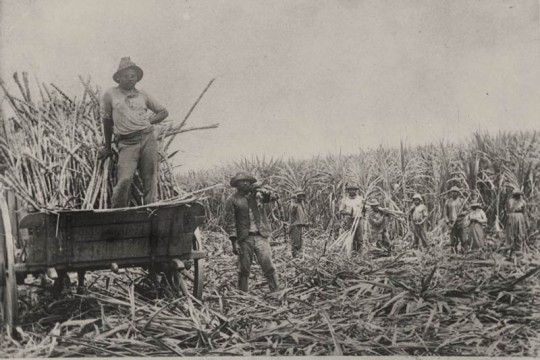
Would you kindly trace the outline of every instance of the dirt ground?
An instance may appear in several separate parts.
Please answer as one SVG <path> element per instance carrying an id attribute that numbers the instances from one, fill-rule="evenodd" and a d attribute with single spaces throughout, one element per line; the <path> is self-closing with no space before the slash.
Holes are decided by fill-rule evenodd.
<path id="1" fill-rule="evenodd" d="M 354 254 L 350 258 L 326 250 L 327 237 L 311 233 L 305 238 L 303 256 L 292 259 L 289 244 L 281 237 L 271 241 L 275 264 L 283 290 L 270 295 L 259 265 L 253 266 L 248 295 L 236 290 L 236 263 L 228 240 L 220 234 L 205 232 L 206 278 L 203 303 L 191 298 L 175 296 L 168 285 L 151 283 L 143 269 L 126 269 L 117 274 L 107 271 L 88 273 L 83 294 L 77 294 L 76 276 L 70 277 L 72 283 L 59 295 L 53 295 L 50 285 L 43 288 L 39 279 L 19 286 L 21 323 L 14 338 L 2 331 L 0 357 L 95 356 L 282 355 L 420 355 L 443 356 L 452 355 L 489 356 L 522 355 L 540 355 L 539 256 L 537 249 L 510 259 L 497 252 L 452 255 L 441 240 L 427 252 L 410 251 L 408 241 L 395 241 L 393 255 L 385 258 L 371 245 L 367 254 Z"/>

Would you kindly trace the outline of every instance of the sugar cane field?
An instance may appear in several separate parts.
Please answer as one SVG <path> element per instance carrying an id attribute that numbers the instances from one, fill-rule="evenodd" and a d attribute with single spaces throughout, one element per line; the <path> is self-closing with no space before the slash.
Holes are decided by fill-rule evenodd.
<path id="1" fill-rule="evenodd" d="M 158 202 L 195 201 L 202 203 L 207 214 L 201 227 L 202 249 L 205 253 L 205 278 L 202 302 L 192 296 L 178 296 L 167 281 L 151 282 L 147 269 L 139 267 L 87 272 L 83 290 L 77 287 L 77 276 L 69 275 L 60 294 L 54 291 L 53 280 L 45 274 L 27 278 L 18 288 L 19 323 L 13 334 L 2 327 L 0 357 L 284 355 L 540 356 L 540 259 L 538 218 L 540 199 L 540 145 L 537 132 L 475 133 L 460 143 L 435 143 L 419 146 L 380 147 L 351 154 L 328 154 L 305 160 L 255 157 L 232 161 L 226 166 L 180 174 L 175 172 L 170 144 L 176 136 L 199 136 L 219 125 L 191 126 L 190 112 L 183 118 L 157 128 L 160 147 Z M 103 138 L 98 89 L 81 76 L 81 94 L 67 94 L 53 84 L 37 83 L 37 95 L 31 92 L 27 73 L 1 83 L 5 107 L 0 148 L 6 169 L 0 176 L 0 184 L 31 211 L 88 210 L 109 208 L 116 175 L 115 156 L 100 162 L 96 155 Z M 232 192 L 228 180 L 242 169 L 279 193 L 279 200 L 268 205 L 273 232 L 270 243 L 281 290 L 271 293 L 257 263 L 251 270 L 249 293 L 237 290 L 237 264 L 224 228 L 224 201 Z M 363 224 L 363 251 L 351 253 L 344 251 L 337 208 L 347 183 L 355 182 L 365 198 L 376 199 L 393 214 L 387 222 L 392 250 L 388 256 L 371 238 L 369 223 Z M 444 202 L 452 185 L 461 187 L 466 197 L 480 199 L 488 219 L 485 246 L 481 249 L 452 251 L 448 227 L 442 219 Z M 518 251 L 513 251 L 505 244 L 506 204 L 515 188 L 522 190 L 528 203 L 526 244 Z M 301 188 L 306 192 L 306 211 L 311 225 L 305 229 L 302 253 L 293 259 L 288 231 L 289 207 L 294 189 Z M 414 250 L 409 217 L 399 215 L 408 211 L 414 193 L 421 193 L 428 210 L 428 248 Z M 142 205 L 141 179 L 135 178 L 130 206 Z M 21 261 L 27 244 L 22 236 L 15 250 L 16 261 Z M 194 103 L 204 102 L 203 94 L 213 85 L 211 80 Z"/>

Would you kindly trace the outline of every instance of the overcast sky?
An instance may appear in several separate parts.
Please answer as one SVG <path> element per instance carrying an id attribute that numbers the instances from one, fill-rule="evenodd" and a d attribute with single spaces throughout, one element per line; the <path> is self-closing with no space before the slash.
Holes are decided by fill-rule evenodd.
<path id="1" fill-rule="evenodd" d="M 244 156 L 256 155 L 306 157 L 320 153 L 355 150 L 384 144 L 395 146 L 402 139 L 411 144 L 426 143 L 436 139 L 461 140 L 480 128 L 492 131 L 538 129 L 540 110 L 539 7 L 538 0 L 240 0 L 155 1 L 115 0 L 71 1 L 49 0 L 15 0 L 1 2 L 1 76 L 12 84 L 11 76 L 14 71 L 27 71 L 45 82 L 52 82 L 74 95 L 83 92 L 77 75 L 92 76 L 93 83 L 105 88 L 115 85 L 111 78 L 122 56 L 130 56 L 146 73 L 138 86 L 149 92 L 169 109 L 171 119 L 181 119 L 211 78 L 216 81 L 190 119 L 192 126 L 220 122 L 219 129 L 179 136 L 174 147 L 185 152 L 175 157 L 185 170 L 211 167 Z"/>

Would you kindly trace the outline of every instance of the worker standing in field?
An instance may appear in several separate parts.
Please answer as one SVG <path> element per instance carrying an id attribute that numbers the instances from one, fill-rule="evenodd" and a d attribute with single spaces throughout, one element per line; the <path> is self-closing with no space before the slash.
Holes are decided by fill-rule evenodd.
<path id="1" fill-rule="evenodd" d="M 457 252 L 460 245 L 462 249 L 465 249 L 467 242 L 467 230 L 465 222 L 465 216 L 467 215 L 466 200 L 461 197 L 460 189 L 455 186 L 450 189 L 450 198 L 445 202 L 444 209 L 444 217 L 446 224 L 450 229 L 451 245 L 455 252 Z"/>
<path id="2" fill-rule="evenodd" d="M 254 177 L 245 172 L 239 172 L 231 179 L 230 185 L 238 190 L 225 200 L 225 229 L 232 243 L 233 253 L 238 256 L 238 267 L 239 271 L 238 288 L 243 292 L 248 292 L 248 280 L 253 260 L 256 257 L 267 280 L 271 292 L 278 290 L 279 286 L 272 259 L 272 255 L 269 240 L 271 229 L 265 210 L 264 204 L 277 199 L 277 195 L 271 191 L 258 185 Z"/>
<path id="3" fill-rule="evenodd" d="M 292 257 L 297 257 L 302 250 L 303 241 L 302 239 L 303 227 L 309 226 L 304 206 L 304 203 L 306 196 L 302 189 L 299 188 L 295 190 L 294 195 L 289 208 L 289 221 L 290 225 L 289 230 L 289 236 L 291 241 L 291 245 Z"/>
<path id="4" fill-rule="evenodd" d="M 388 232 L 386 227 L 387 223 L 387 217 L 388 213 L 383 212 L 383 211 L 380 207 L 378 200 L 373 200 L 368 204 L 371 206 L 372 212 L 369 214 L 368 219 L 370 226 L 371 231 L 371 235 L 375 241 L 378 247 L 382 247 L 387 251 L 387 255 L 390 256 L 391 254 L 391 245 L 389 239 Z"/>
<path id="5" fill-rule="evenodd" d="M 483 249 L 484 247 L 484 232 L 483 228 L 487 223 L 487 218 L 485 212 L 481 208 L 481 204 L 478 202 L 474 202 L 470 205 L 471 211 L 466 215 L 465 222 L 469 224 L 468 229 L 468 249 L 472 250 Z"/>
<path id="6" fill-rule="evenodd" d="M 526 215 L 526 202 L 523 198 L 523 192 L 519 189 L 513 189 L 512 196 L 509 200 L 507 206 L 507 212 L 508 216 L 505 230 L 506 234 L 506 239 L 507 245 L 511 247 L 515 251 L 522 250 L 526 244 L 527 232 L 527 227 L 525 215 Z"/>
<path id="7" fill-rule="evenodd" d="M 353 251 L 362 252 L 363 234 L 363 218 L 365 214 L 365 206 L 363 197 L 358 194 L 359 188 L 356 184 L 347 184 L 345 190 L 347 191 L 347 195 L 341 201 L 339 209 L 339 213 L 342 218 L 342 231 L 346 231 L 352 228 L 356 218 L 358 219 L 356 228 L 353 237 Z"/>
<path id="8" fill-rule="evenodd" d="M 113 80 L 118 83 L 117 87 L 110 88 L 104 93 L 102 107 L 102 119 L 104 127 L 105 144 L 99 154 L 99 159 L 105 159 L 112 154 L 111 145 L 113 132 L 117 143 L 118 151 L 117 182 L 113 190 L 112 203 L 113 208 L 127 207 L 129 203 L 129 196 L 134 175 L 137 168 L 144 187 L 144 203 L 148 204 L 157 201 L 158 157 L 158 145 L 153 126 L 163 121 L 168 115 L 167 110 L 145 91 L 136 88 L 136 84 L 143 78 L 143 70 L 131 61 L 129 57 L 123 57 L 120 62 L 118 69 L 113 76 Z"/>
<path id="9" fill-rule="evenodd" d="M 427 207 L 423 204 L 423 200 L 421 194 L 415 194 L 413 197 L 413 204 L 410 210 L 410 216 L 412 221 L 413 227 L 413 238 L 414 236 L 413 248 L 418 249 L 427 248 L 428 244 L 427 237 L 427 226 L 426 222 L 428 218 L 428 212 Z"/>

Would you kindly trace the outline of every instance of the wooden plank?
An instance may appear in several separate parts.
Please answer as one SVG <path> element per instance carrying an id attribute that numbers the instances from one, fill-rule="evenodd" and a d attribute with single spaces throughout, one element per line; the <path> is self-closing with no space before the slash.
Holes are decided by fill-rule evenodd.
<path id="1" fill-rule="evenodd" d="M 47 252 L 48 243 L 47 239 L 48 235 L 48 230 L 46 226 L 42 226 L 38 227 L 34 227 L 27 229 L 28 233 L 27 258 L 27 263 L 32 264 L 39 263 L 43 263 L 48 261 L 47 257 L 48 251 Z"/>
<path id="2" fill-rule="evenodd" d="M 150 234 L 150 224 L 147 222 L 143 223 L 139 222 L 140 223 L 115 224 L 117 223 L 100 226 L 72 227 L 73 241 L 76 242 L 84 242 L 107 241 L 115 242 L 120 240 L 124 240 L 134 238 L 148 238 Z"/>
<path id="3" fill-rule="evenodd" d="M 22 247 L 19 241 L 18 222 L 18 216 L 17 212 L 18 208 L 18 201 L 13 191 L 7 191 L 7 198 L 8 214 L 10 219 L 11 231 L 14 242 L 18 248 Z"/>
<path id="4" fill-rule="evenodd" d="M 78 242 L 74 244 L 73 251 L 73 257 L 69 260 L 73 263 L 76 263 L 80 261 L 99 261 L 111 259 L 123 259 L 127 260 L 131 258 L 149 257 L 148 246 L 147 239 L 137 238 L 125 239 L 120 241 L 110 242 L 105 241 L 88 243 Z"/>
<path id="5" fill-rule="evenodd" d="M 59 215 L 63 217 L 68 214 L 72 216 L 73 227 L 78 227 L 93 226 L 113 224 L 126 224 L 138 222 L 149 222 L 152 212 L 145 210 L 128 210 L 130 211 L 112 212 L 103 213 L 101 212 L 63 212 Z M 158 213 L 160 219 L 167 220 L 171 219 L 175 217 L 175 213 L 184 211 L 183 207 L 176 207 L 174 208 L 155 209 L 153 213 Z"/>
<path id="6" fill-rule="evenodd" d="M 95 264 L 91 266 L 102 266 L 112 260 L 125 259 L 126 263 L 133 259 L 140 263 L 141 259 L 150 259 L 150 249 L 149 245 L 151 228 L 149 211 L 138 209 L 119 212 L 70 211 L 57 214 L 29 214 L 20 223 L 31 230 L 29 249 L 28 266 L 46 263 L 50 266 L 80 267 L 76 264 Z M 192 206 L 183 205 L 173 207 L 152 209 L 157 216 L 155 256 L 160 259 L 167 259 L 176 257 L 185 258 L 191 253 L 194 236 L 192 231 L 197 225 L 197 218 L 205 209 L 201 206 Z M 66 216 L 71 216 L 71 225 L 66 225 Z M 70 228 L 70 234 L 65 233 Z"/>
<path id="7" fill-rule="evenodd" d="M 189 254 L 192 250 L 193 233 L 178 233 L 175 238 L 170 238 L 169 240 L 168 246 L 159 246 L 157 250 L 157 255 L 166 255 L 174 257 L 175 256 L 180 256 L 184 254 Z"/>

